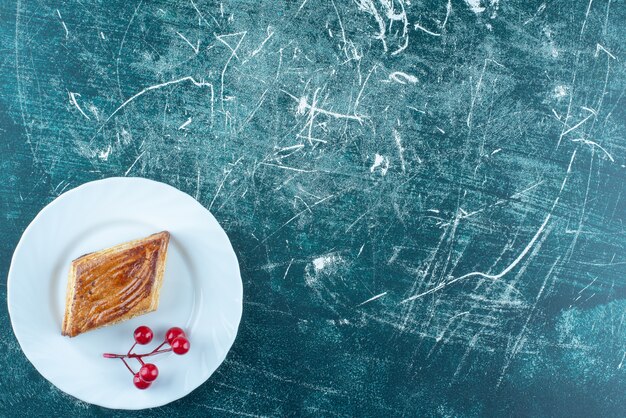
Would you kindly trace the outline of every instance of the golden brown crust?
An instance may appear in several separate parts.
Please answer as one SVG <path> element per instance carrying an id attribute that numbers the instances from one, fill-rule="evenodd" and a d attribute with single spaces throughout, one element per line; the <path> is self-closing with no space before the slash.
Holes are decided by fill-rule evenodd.
<path id="1" fill-rule="evenodd" d="M 166 230 L 151 236 L 117 245 L 113 247 L 81 256 L 73 261 L 70 268 L 66 298 L 66 307 L 62 330 L 62 334 L 72 337 L 84 332 L 107 325 L 111 325 L 157 309 L 164 271 L 170 234 Z"/>

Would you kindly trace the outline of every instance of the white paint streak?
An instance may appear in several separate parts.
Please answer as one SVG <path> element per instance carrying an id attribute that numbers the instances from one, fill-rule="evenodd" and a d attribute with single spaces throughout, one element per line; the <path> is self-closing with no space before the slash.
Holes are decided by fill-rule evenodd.
<path id="1" fill-rule="evenodd" d="M 200 193 L 201 179 L 201 173 L 200 166 L 198 166 L 197 169 L 197 180 L 196 187 L 195 200 L 199 200 Z"/>
<path id="2" fill-rule="evenodd" d="M 567 182 L 576 154 L 576 150 L 573 151 L 568 167 L 558 194 L 554 201 L 550 210 L 542 223 L 532 238 L 515 259 L 505 268 L 499 273 L 494 275 L 476 271 L 452 279 L 446 282 L 443 282 L 436 286 L 428 290 L 405 299 L 400 302 L 402 304 L 422 297 L 438 291 L 459 281 L 472 277 L 481 277 L 493 280 L 498 280 L 515 268 L 526 255 L 534 246 L 537 239 L 541 236 L 552 216 L 554 210 L 558 204 L 562 192 Z"/>
<path id="3" fill-rule="evenodd" d="M 401 164 L 401 168 L 404 173 L 406 171 L 405 166 L 404 153 L 404 149 L 401 142 L 401 138 L 399 132 L 395 129 L 392 130 L 392 131 L 394 138 L 394 140 L 398 149 L 399 156 Z"/>
<path id="4" fill-rule="evenodd" d="M 568 88 L 567 86 L 559 85 L 555 87 L 554 90 L 553 94 L 555 98 L 560 99 L 568 95 Z"/>
<path id="5" fill-rule="evenodd" d="M 362 84 L 354 103 L 354 111 L 355 113 L 358 106 L 359 106 L 360 100 L 366 85 L 372 73 L 378 66 L 378 64 L 374 64 L 371 68 Z"/>
<path id="6" fill-rule="evenodd" d="M 180 37 L 194 50 L 195 54 L 198 54 L 199 53 L 200 45 L 200 40 L 198 40 L 196 45 L 193 45 L 185 36 L 178 32 L 175 33 Z"/>
<path id="7" fill-rule="evenodd" d="M 590 114 L 575 125 L 564 131 L 560 136 L 559 143 L 564 136 L 573 131 L 579 127 L 587 121 L 594 114 Z"/>
<path id="8" fill-rule="evenodd" d="M 407 106 L 407 108 L 408 108 L 422 114 L 426 114 L 426 111 L 422 110 L 416 108 L 411 106 Z"/>
<path id="9" fill-rule="evenodd" d="M 608 157 L 611 162 L 615 162 L 615 161 L 611 154 L 603 147 L 597 143 L 593 141 L 587 139 L 581 138 L 577 138 L 579 139 L 573 139 L 572 142 L 581 142 L 585 144 L 590 146 L 599 148 Z"/>
<path id="10" fill-rule="evenodd" d="M 593 0 L 590 0 L 586 11 L 584 20 L 582 24 L 581 29 L 580 35 L 582 36 L 583 33 L 585 29 L 586 24 L 591 8 Z"/>
<path id="11" fill-rule="evenodd" d="M 64 21 L 63 20 L 59 10 L 57 8 L 56 10 L 57 14 L 60 20 L 65 32 L 65 37 L 67 40 L 69 36 L 69 32 L 67 27 Z"/>
<path id="12" fill-rule="evenodd" d="M 213 34 L 216 38 L 230 49 L 231 53 L 223 68 L 221 72 L 221 85 L 220 89 L 221 107 L 222 112 L 224 112 L 224 80 L 226 71 L 233 57 L 239 59 L 237 52 L 241 44 L 247 35 L 247 31 L 229 34 L 221 35 Z M 227 42 L 223 39 L 232 36 L 240 36 L 239 40 L 234 48 Z"/>
<path id="13" fill-rule="evenodd" d="M 304 0 L 299 7 L 298 10 L 295 15 L 297 17 L 300 12 L 302 9 L 306 4 L 308 0 Z"/>
<path id="14" fill-rule="evenodd" d="M 304 144 L 297 144 L 295 145 L 279 148 L 277 152 L 277 153 L 286 151 L 302 149 L 304 146 Z"/>
<path id="15" fill-rule="evenodd" d="M 386 295 L 389 292 L 384 292 L 382 293 L 377 295 L 357 305 L 357 307 L 363 306 L 364 305 L 368 303 L 378 299 Z"/>
<path id="16" fill-rule="evenodd" d="M 228 178 L 232 171 L 232 169 L 228 169 L 230 170 L 226 170 L 225 174 L 221 182 L 218 187 L 215 194 L 212 199 L 208 208 L 209 212 L 210 211 L 216 199 L 220 193 L 227 178 Z"/>
<path id="17" fill-rule="evenodd" d="M 380 169 L 382 176 L 386 176 L 389 166 L 389 162 L 388 158 L 377 153 L 376 152 L 373 165 L 370 168 L 370 172 L 373 173 L 376 169 Z"/>
<path id="18" fill-rule="evenodd" d="M 261 107 L 265 99 L 268 89 L 265 89 L 258 101 L 256 106 L 251 113 L 250 113 L 242 124 L 238 132 L 241 132 L 247 125 L 252 119 L 256 113 Z"/>
<path id="19" fill-rule="evenodd" d="M 104 161 L 107 161 L 112 149 L 111 145 L 109 144 L 106 150 L 100 152 L 98 155 L 99 158 Z"/>
<path id="20" fill-rule="evenodd" d="M 436 33 L 429 30 L 417 23 L 416 24 L 415 22 L 414 27 L 416 30 L 420 30 L 432 36 L 435 36 L 438 37 L 442 35 L 440 33 Z"/>
<path id="21" fill-rule="evenodd" d="M 602 51 L 606 53 L 609 57 L 613 59 L 617 59 L 615 55 L 614 55 L 608 50 L 603 46 L 601 44 L 597 43 L 596 47 L 596 51 L 594 55 L 594 57 L 596 57 L 597 58 L 599 54 L 599 51 Z"/>
<path id="22" fill-rule="evenodd" d="M 392 73 L 389 76 L 389 80 L 397 82 L 401 84 L 405 84 L 409 83 L 414 84 L 418 82 L 418 78 L 414 76 L 403 72 L 397 71 Z"/>
<path id="23" fill-rule="evenodd" d="M 182 82 L 189 81 L 193 84 L 198 87 L 202 87 L 209 86 L 211 93 L 211 113 L 213 116 L 213 85 L 210 83 L 202 81 L 198 82 L 194 78 L 190 76 L 186 76 L 178 79 L 162 83 L 148 87 L 135 94 L 125 101 L 117 108 L 110 114 L 93 136 L 92 139 L 99 134 L 104 127 L 108 122 L 114 116 L 121 110 L 131 102 L 141 96 L 150 91 L 155 90 L 171 85 L 177 84 Z"/>
<path id="24" fill-rule="evenodd" d="M 76 99 L 77 95 L 79 98 L 81 95 L 77 93 L 69 92 L 70 102 L 72 104 L 76 107 L 83 116 L 89 120 L 90 120 L 90 118 L 82 109 L 79 105 Z"/>
<path id="25" fill-rule="evenodd" d="M 528 187 L 523 190 L 516 193 L 512 194 L 510 198 L 513 199 L 517 198 L 527 193 L 537 187 L 538 187 L 544 183 L 544 182 L 545 181 L 541 180 L 536 183 Z"/>
<path id="26" fill-rule="evenodd" d="M 334 254 L 329 254 L 322 256 L 318 257 L 312 260 L 313 265 L 316 273 L 318 273 L 333 266 L 342 261 L 342 258 Z"/>
<path id="27" fill-rule="evenodd" d="M 319 200 L 312 204 L 310 208 L 307 208 L 299 212 L 292 217 L 288 220 L 282 225 L 273 232 L 263 239 L 254 249 L 261 245 L 289 224 L 299 217 L 304 213 L 308 211 L 312 208 L 330 199 L 336 195 L 332 194 Z"/>
<path id="28" fill-rule="evenodd" d="M 187 129 L 185 128 L 192 122 L 192 118 L 190 116 L 185 122 L 178 127 L 178 131 L 179 130 Z"/>
<path id="29" fill-rule="evenodd" d="M 271 26 L 267 26 L 267 35 L 265 39 L 262 42 L 249 56 L 253 57 L 259 53 L 263 48 L 266 43 L 274 34 L 273 28 Z"/>
<path id="30" fill-rule="evenodd" d="M 471 124 L 474 106 L 482 85 L 482 81 L 484 76 L 488 61 L 489 60 L 485 59 L 483 67 L 476 86 L 475 92 L 473 92 L 470 107 L 466 121 L 466 125 L 471 129 Z"/>
<path id="31" fill-rule="evenodd" d="M 470 10 L 476 14 L 483 13 L 481 12 L 485 11 L 485 7 L 481 6 L 481 1 L 479 0 L 465 0 L 466 4 L 469 6 Z"/>
<path id="32" fill-rule="evenodd" d="M 193 0 L 190 0 L 192 6 L 195 10 L 199 16 L 202 21 L 208 26 L 210 26 L 210 25 L 204 17 L 203 15 L 197 7 Z M 210 13 L 209 14 L 209 15 L 217 26 L 220 27 L 222 27 L 221 26 L 214 16 Z"/>
<path id="33" fill-rule="evenodd" d="M 124 175 L 127 176 L 132 169 L 143 155 L 144 155 L 146 151 L 143 151 L 142 153 L 138 155 L 138 156 L 135 160 L 127 170 Z"/>
<path id="34" fill-rule="evenodd" d="M 345 119 L 358 121 L 361 124 L 363 120 L 363 116 L 354 114 L 344 114 L 327 110 L 319 107 L 317 107 L 315 99 L 310 105 L 307 97 L 301 97 L 299 98 L 291 94 L 286 91 L 281 89 L 282 92 L 288 95 L 293 99 L 298 102 L 298 106 L 296 110 L 296 115 L 301 115 L 305 114 L 307 109 L 313 114 L 322 114 L 333 117 L 339 119 Z"/>
<path id="35" fill-rule="evenodd" d="M 373 16 L 378 25 L 378 34 L 373 39 L 378 39 L 382 42 L 384 51 L 387 52 L 388 50 L 386 39 L 386 34 L 387 28 L 386 24 L 384 20 L 378 11 L 373 1 L 371 0 L 359 0 L 358 3 L 359 9 Z"/>
<path id="36" fill-rule="evenodd" d="M 301 169 L 293 167 L 275 164 L 263 162 L 259 164 L 279 168 L 291 171 L 301 172 L 305 173 L 309 173 L 316 172 L 313 170 L 309 170 Z"/>
<path id="37" fill-rule="evenodd" d="M 292 258 L 287 267 L 283 277 L 283 280 L 285 280 L 292 264 L 294 260 L 293 258 Z"/>

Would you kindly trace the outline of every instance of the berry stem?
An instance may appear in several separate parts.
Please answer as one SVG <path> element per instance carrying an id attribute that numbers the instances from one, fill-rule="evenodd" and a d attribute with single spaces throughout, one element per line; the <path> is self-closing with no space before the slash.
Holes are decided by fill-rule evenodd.
<path id="1" fill-rule="evenodd" d="M 160 350 L 156 350 L 150 353 L 143 355 L 142 356 L 142 357 L 146 357 L 158 354 L 169 352 L 170 352 L 173 350 L 170 348 L 166 349 Z"/>
<path id="2" fill-rule="evenodd" d="M 136 358 L 142 366 L 145 364 L 141 357 L 139 356 L 140 357 L 136 357 Z"/>
<path id="3" fill-rule="evenodd" d="M 132 351 L 137 344 L 137 342 L 135 342 L 131 347 L 128 352 L 127 355 L 130 355 Z"/>
<path id="4" fill-rule="evenodd" d="M 103 357 L 106 358 L 122 358 L 125 356 L 109 353 L 103 353 Z"/>
<path id="5" fill-rule="evenodd" d="M 166 344 L 167 344 L 167 341 L 165 341 L 162 343 L 157 347 L 152 351 L 155 352 L 157 351 Z"/>
<path id="6" fill-rule="evenodd" d="M 124 364 L 134 377 L 135 373 L 132 369 L 127 363 L 124 358 L 120 358 Z"/>
<path id="7" fill-rule="evenodd" d="M 141 354 L 132 353 L 126 354 L 103 353 L 103 358 L 118 358 L 122 359 L 127 358 L 135 358 L 142 362 L 141 358 L 151 356 L 172 351 L 171 347 L 166 349 L 158 350 L 156 349 L 149 353 Z"/>

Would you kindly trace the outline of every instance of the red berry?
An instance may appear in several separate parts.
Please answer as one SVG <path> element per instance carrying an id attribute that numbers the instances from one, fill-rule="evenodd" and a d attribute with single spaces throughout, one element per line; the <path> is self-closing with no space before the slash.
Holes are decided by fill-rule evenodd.
<path id="1" fill-rule="evenodd" d="M 165 338 L 167 342 L 171 345 L 173 341 L 176 337 L 182 336 L 185 337 L 185 333 L 181 328 L 177 327 L 172 327 L 166 332 L 166 336 Z"/>
<path id="2" fill-rule="evenodd" d="M 188 340 L 183 336 L 178 336 L 172 340 L 171 345 L 172 349 L 175 354 L 182 355 L 186 354 L 189 350 L 190 348 L 190 344 Z"/>
<path id="3" fill-rule="evenodd" d="M 153 333 L 151 329 L 149 327 L 145 326 L 139 326 L 134 332 L 134 338 L 137 343 L 143 345 L 150 343 L 153 338 Z"/>
<path id="4" fill-rule="evenodd" d="M 157 377 L 159 372 L 157 366 L 153 364 L 149 363 L 147 363 L 143 365 L 139 371 L 139 376 L 140 374 L 141 379 L 147 382 L 153 382 Z"/>
<path id="5" fill-rule="evenodd" d="M 133 378 L 133 382 L 136 388 L 143 390 L 148 388 L 151 384 L 151 382 L 147 382 L 142 379 L 139 373 L 136 373 Z"/>

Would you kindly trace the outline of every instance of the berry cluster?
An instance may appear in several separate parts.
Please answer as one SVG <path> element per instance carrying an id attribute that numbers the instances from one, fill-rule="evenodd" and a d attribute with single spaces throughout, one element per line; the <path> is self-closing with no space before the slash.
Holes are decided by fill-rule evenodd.
<path id="1" fill-rule="evenodd" d="M 159 371 L 156 365 L 144 362 L 142 358 L 171 351 L 179 355 L 184 355 L 189 351 L 190 347 L 189 341 L 184 331 L 178 327 L 173 327 L 168 330 L 165 335 L 165 341 L 149 353 L 141 354 L 132 353 L 132 351 L 137 344 L 145 345 L 151 342 L 154 336 L 153 332 L 148 326 L 140 326 L 134 332 L 134 338 L 135 342 L 131 347 L 127 354 L 118 354 L 104 353 L 102 357 L 109 358 L 120 358 L 133 376 L 133 384 L 139 389 L 147 389 L 158 376 Z M 125 359 L 135 358 L 142 366 L 136 374 Z M 170 348 L 161 349 L 165 344 L 169 344 Z"/>

